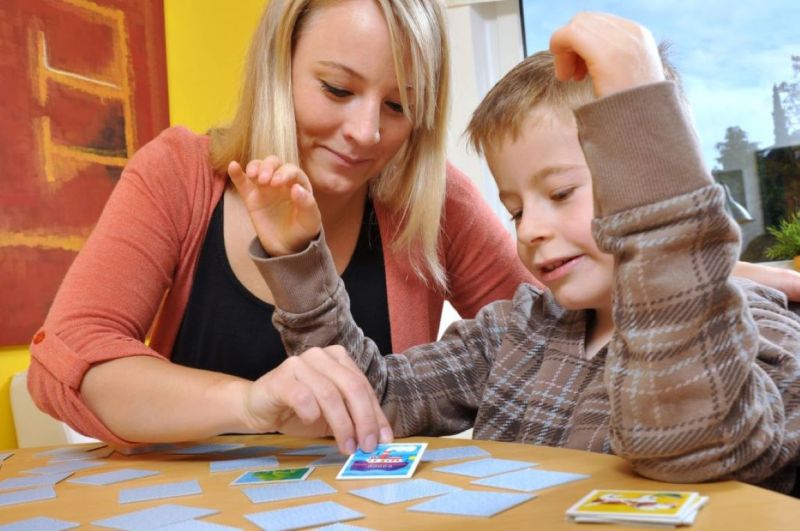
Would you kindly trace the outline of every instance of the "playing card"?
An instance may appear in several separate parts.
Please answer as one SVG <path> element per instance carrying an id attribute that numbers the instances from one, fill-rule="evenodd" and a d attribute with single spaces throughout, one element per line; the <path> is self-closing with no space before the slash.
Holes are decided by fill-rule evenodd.
<path id="1" fill-rule="evenodd" d="M 167 498 L 202 494 L 202 490 L 197 480 L 190 480 L 188 481 L 169 483 L 150 486 L 123 489 L 119 491 L 118 500 L 120 504 Z"/>
<path id="2" fill-rule="evenodd" d="M 272 484 L 256 487 L 244 488 L 242 492 L 254 503 L 260 503 L 323 495 L 336 493 L 337 491 L 325 482 L 320 480 L 309 480 L 305 481 Z"/>
<path id="3" fill-rule="evenodd" d="M 13 452 L 0 452 L 0 462 L 2 462 L 14 455 Z"/>
<path id="4" fill-rule="evenodd" d="M 1 494 L 0 495 L 0 507 L 55 498 L 56 496 L 55 492 L 52 486 L 42 486 L 36 488 L 13 491 Z"/>
<path id="5" fill-rule="evenodd" d="M 349 493 L 383 504 L 389 504 L 405 502 L 411 500 L 434 496 L 457 491 L 462 489 L 453 486 L 424 479 L 412 479 L 414 480 L 403 481 L 371 487 L 353 490 Z"/>
<path id="6" fill-rule="evenodd" d="M 422 460 L 424 462 L 433 462 L 469 458 L 486 457 L 490 455 L 488 452 L 477 446 L 465 446 L 461 447 L 455 447 L 431 450 L 427 449 Z"/>
<path id="7" fill-rule="evenodd" d="M 587 478 L 590 476 L 583 474 L 536 469 L 525 469 L 472 481 L 471 484 L 529 492 L 542 489 Z"/>
<path id="8" fill-rule="evenodd" d="M 342 465 L 347 462 L 350 456 L 345 455 L 338 453 L 338 450 L 333 453 L 324 456 L 310 463 L 310 466 L 321 466 L 338 465 Z"/>
<path id="9" fill-rule="evenodd" d="M 363 518 L 364 515 L 337 503 L 328 501 L 324 502 L 244 515 L 248 520 L 262 529 L 279 530 L 286 530 L 317 526 L 325 524 Z"/>
<path id="10" fill-rule="evenodd" d="M 285 451 L 281 453 L 284 455 L 309 456 L 328 455 L 332 453 L 338 453 L 338 448 L 332 444 L 317 444 L 313 445 L 310 445 L 303 448 Z"/>
<path id="11" fill-rule="evenodd" d="M 476 461 L 472 461 L 436 468 L 434 470 L 442 472 L 480 478 L 514 470 L 531 467 L 536 465 L 536 463 L 501 459 L 491 458 Z"/>
<path id="12" fill-rule="evenodd" d="M 103 444 L 88 447 L 84 446 L 72 446 L 53 449 L 35 454 L 36 457 L 44 457 L 49 458 L 50 463 L 62 461 L 92 459 L 100 457 L 105 457 L 113 451 L 109 449 Z M 100 450 L 109 450 L 106 452 L 100 452 Z"/>
<path id="13" fill-rule="evenodd" d="M 241 531 L 240 528 L 228 526 L 211 522 L 193 519 L 184 521 L 158 528 L 158 531 Z"/>
<path id="14" fill-rule="evenodd" d="M 148 530 L 158 528 L 177 523 L 200 518 L 218 513 L 217 510 L 171 504 L 165 504 L 159 506 L 135 511 L 120 515 L 92 522 L 96 526 L 127 530 Z"/>
<path id="15" fill-rule="evenodd" d="M 475 516 L 490 517 L 535 497 L 534 495 L 517 493 L 501 493 L 486 491 L 467 491 L 463 490 L 436 497 L 409 508 L 410 511 L 439 513 L 463 516 Z"/>
<path id="16" fill-rule="evenodd" d="M 226 460 L 218 460 L 210 462 L 210 473 L 223 472 L 247 469 L 260 469 L 278 467 L 279 465 L 278 460 L 273 456 L 263 456 L 259 457 L 253 457 L 240 459 Z"/>
<path id="17" fill-rule="evenodd" d="M 314 467 L 301 467 L 297 468 L 276 469 L 256 471 L 249 471 L 242 474 L 231 483 L 232 486 L 282 482 L 299 481 L 305 480 L 312 471 Z"/>
<path id="18" fill-rule="evenodd" d="M 280 452 L 284 448 L 276 446 L 247 446 L 226 451 L 219 456 L 220 458 L 229 459 L 249 458 L 253 457 L 266 456 Z"/>
<path id="19" fill-rule="evenodd" d="M 25 488 L 47 486 L 52 486 L 68 477 L 73 473 L 69 472 L 64 472 L 64 473 L 45 475 L 37 475 L 15 478 L 11 478 L 0 481 L 0 491 Z"/>
<path id="20" fill-rule="evenodd" d="M 599 489 L 591 492 L 567 510 L 567 516 L 577 521 L 597 521 L 657 523 L 677 525 L 693 519 L 697 510 L 706 502 L 695 492 L 621 490 Z"/>
<path id="21" fill-rule="evenodd" d="M 62 473 L 73 472 L 105 465 L 108 463 L 104 461 L 86 460 L 79 460 L 77 461 L 71 461 L 61 462 L 23 471 L 24 473 L 45 475 L 49 475 Z"/>
<path id="22" fill-rule="evenodd" d="M 158 475 L 159 471 L 150 470 L 132 469 L 125 468 L 103 473 L 102 473 L 70 479 L 68 483 L 102 486 L 113 484 L 125 481 Z"/>
<path id="23" fill-rule="evenodd" d="M 227 444 L 213 443 L 205 443 L 171 450 L 167 453 L 173 454 L 186 455 L 195 455 L 219 453 L 226 452 L 244 447 L 246 445 L 239 443 L 231 443 Z"/>
<path id="24" fill-rule="evenodd" d="M 0 530 L 5 531 L 60 531 L 79 527 L 78 523 L 55 519 L 47 517 L 34 517 L 14 522 L 0 526 Z"/>
<path id="25" fill-rule="evenodd" d="M 412 476 L 427 446 L 427 443 L 393 443 L 389 444 L 379 444 L 371 454 L 358 449 L 349 458 L 338 474 L 336 479 L 343 479 L 408 478 Z"/>
<path id="26" fill-rule="evenodd" d="M 315 528 L 315 531 L 374 531 L 373 529 L 359 526 L 345 524 L 339 523 L 327 525 L 321 527 Z"/>
<path id="27" fill-rule="evenodd" d="M 114 448 L 118 453 L 129 456 L 151 453 L 164 453 L 174 449 L 178 448 L 178 445 L 171 443 L 158 443 L 154 444 L 145 444 L 133 446 Z"/>

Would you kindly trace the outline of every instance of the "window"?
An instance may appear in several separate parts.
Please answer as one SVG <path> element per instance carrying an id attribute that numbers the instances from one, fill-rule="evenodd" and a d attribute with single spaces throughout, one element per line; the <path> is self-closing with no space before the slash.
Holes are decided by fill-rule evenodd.
<path id="1" fill-rule="evenodd" d="M 767 0 L 763 2 L 732 2 L 725 0 L 709 0 L 704 2 L 652 0 L 634 2 L 621 0 L 589 0 L 559 3 L 540 0 L 520 0 L 526 55 L 547 48 L 550 34 L 580 10 L 609 12 L 642 23 L 652 31 L 657 41 L 667 41 L 672 44 L 670 58 L 681 73 L 706 162 L 716 180 L 726 186 L 734 216 L 741 224 L 743 239 L 742 258 L 751 261 L 766 260 L 765 249 L 773 243 L 766 230 L 800 209 L 800 31 L 800 3 L 796 0 Z"/>

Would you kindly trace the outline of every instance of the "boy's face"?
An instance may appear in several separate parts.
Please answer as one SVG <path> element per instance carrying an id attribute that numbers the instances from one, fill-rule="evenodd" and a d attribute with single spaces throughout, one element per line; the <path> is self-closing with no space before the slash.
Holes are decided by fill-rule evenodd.
<path id="1" fill-rule="evenodd" d="M 575 123 L 540 112 L 534 115 L 541 118 L 534 121 L 530 116 L 517 140 L 507 139 L 495 149 L 487 151 L 486 158 L 500 191 L 500 198 L 515 222 L 519 257 L 536 278 L 549 288 L 561 305 L 570 310 L 610 308 L 613 276 L 613 257 L 599 250 L 591 233 L 593 213 L 592 179 L 579 143 Z"/>

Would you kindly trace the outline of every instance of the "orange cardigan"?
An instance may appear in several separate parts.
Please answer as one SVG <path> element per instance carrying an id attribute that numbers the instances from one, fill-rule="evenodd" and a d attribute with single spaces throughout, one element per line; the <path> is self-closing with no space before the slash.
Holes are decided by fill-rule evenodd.
<path id="1" fill-rule="evenodd" d="M 188 301 L 197 262 L 212 212 L 227 184 L 227 176 L 216 173 L 208 162 L 209 137 L 196 135 L 183 128 L 169 128 L 142 149 L 130 160 L 113 192 L 96 227 L 66 275 L 44 323 L 32 340 L 28 385 L 34 401 L 43 410 L 85 434 L 113 443 L 126 443 L 107 428 L 83 402 L 79 391 L 83 376 L 92 365 L 125 356 L 146 355 L 168 359 Z M 471 317 L 488 302 L 512 297 L 517 285 L 532 278 L 516 258 L 513 241 L 468 178 L 449 165 L 441 257 L 448 276 L 450 293 L 446 297 L 463 317 Z M 419 281 L 404 255 L 393 252 L 388 243 L 397 224 L 384 205 L 375 204 L 383 244 L 392 347 L 398 352 L 436 339 L 444 295 Z M 143 341 L 155 321 L 149 347 Z"/>

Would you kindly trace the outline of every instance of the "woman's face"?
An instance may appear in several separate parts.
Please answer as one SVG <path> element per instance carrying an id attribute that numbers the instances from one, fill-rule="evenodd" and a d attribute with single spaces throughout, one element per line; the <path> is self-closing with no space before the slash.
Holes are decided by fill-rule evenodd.
<path id="1" fill-rule="evenodd" d="M 313 185 L 315 195 L 347 195 L 360 189 L 372 178 L 379 174 L 410 136 L 413 124 L 403 115 L 387 25 L 379 8 L 372 0 L 345 0 L 316 10 L 309 14 L 295 46 L 292 66 L 293 98 L 295 108 L 300 166 L 308 175 Z"/>

